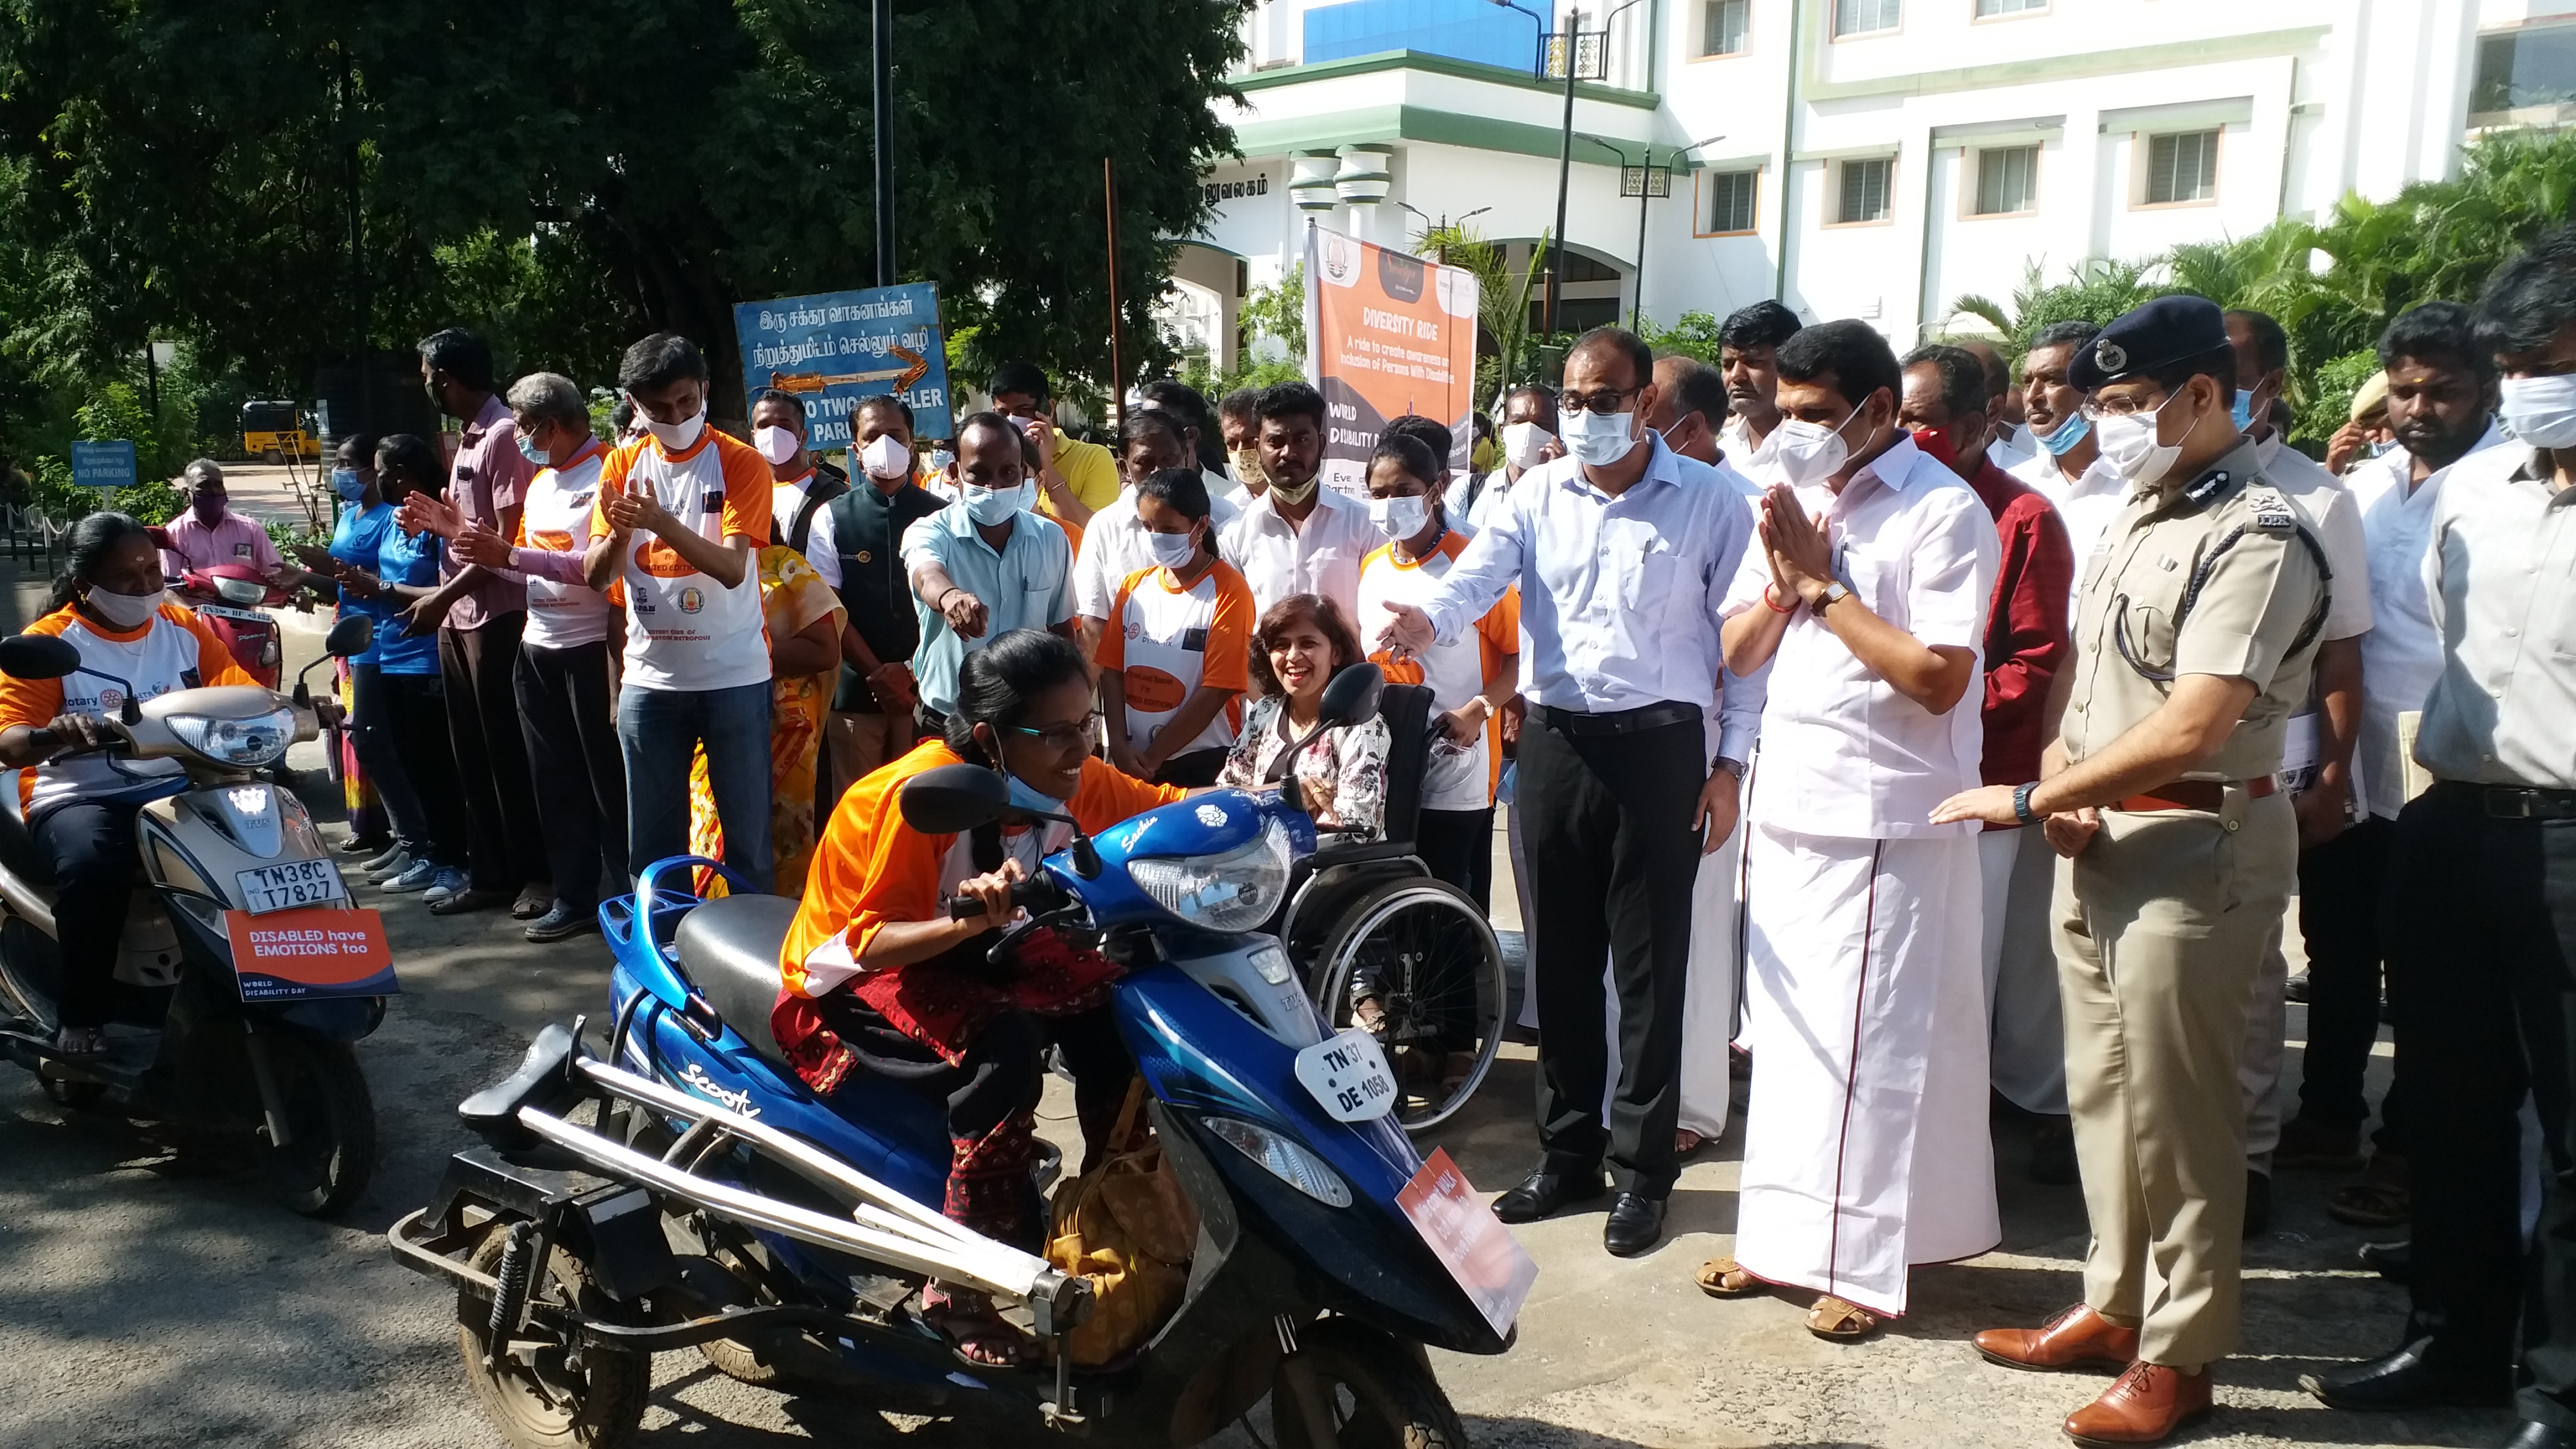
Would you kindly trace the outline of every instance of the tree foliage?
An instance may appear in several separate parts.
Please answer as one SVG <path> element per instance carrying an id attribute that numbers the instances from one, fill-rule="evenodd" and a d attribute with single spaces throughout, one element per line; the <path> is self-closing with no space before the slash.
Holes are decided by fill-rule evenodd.
<path id="1" fill-rule="evenodd" d="M 1510 267 L 1506 246 L 1485 239 L 1478 230 L 1463 223 L 1427 226 L 1413 238 L 1416 255 L 1439 257 L 1445 265 L 1459 266 L 1475 275 L 1479 285 L 1479 358 L 1476 394 L 1495 397 L 1506 387 L 1532 379 L 1540 361 L 1529 324 L 1529 300 L 1542 275 L 1549 244 L 1546 230 L 1532 245 L 1521 269 Z"/>

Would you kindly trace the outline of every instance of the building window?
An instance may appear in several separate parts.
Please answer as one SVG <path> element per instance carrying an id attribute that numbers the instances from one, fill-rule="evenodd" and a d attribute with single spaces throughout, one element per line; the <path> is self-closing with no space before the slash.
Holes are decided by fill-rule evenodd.
<path id="1" fill-rule="evenodd" d="M 1836 39 L 1857 35 L 1896 30 L 1901 20 L 1901 0 L 1835 0 L 1833 34 Z"/>
<path id="2" fill-rule="evenodd" d="M 2524 28 L 2480 37 L 2470 112 L 2487 113 L 2576 101 L 2576 25 Z"/>
<path id="3" fill-rule="evenodd" d="M 2160 205 L 2214 200 L 2219 138 L 2218 130 L 2152 136 L 2148 141 L 2144 204 Z"/>
<path id="4" fill-rule="evenodd" d="M 1994 216 L 2028 213 L 2036 209 L 2036 174 L 2040 147 L 2036 145 L 1979 150 L 1973 215 Z"/>
<path id="5" fill-rule="evenodd" d="M 1704 0 L 1703 56 L 1726 56 L 1744 54 L 1747 48 L 1751 0 Z"/>
<path id="6" fill-rule="evenodd" d="M 2049 0 L 1975 0 L 1974 17 L 1980 19 L 1998 17 L 2045 10 Z"/>
<path id="7" fill-rule="evenodd" d="M 1720 235 L 1752 232 L 1756 228 L 1758 169 L 1707 173 L 1702 176 L 1702 193 L 1708 199 L 1700 235 Z"/>
<path id="8" fill-rule="evenodd" d="M 1889 219 L 1893 159 L 1889 158 L 1851 159 L 1841 163 L 1835 224 L 1880 223 Z"/>

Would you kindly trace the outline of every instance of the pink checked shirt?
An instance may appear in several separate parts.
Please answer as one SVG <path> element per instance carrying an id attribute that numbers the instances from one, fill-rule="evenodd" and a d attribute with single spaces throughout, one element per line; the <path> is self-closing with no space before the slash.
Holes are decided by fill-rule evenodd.
<path id="1" fill-rule="evenodd" d="M 521 503 L 536 469 L 519 450 L 514 419 L 499 397 L 493 395 L 463 430 L 462 443 L 452 463 L 446 498 L 469 519 L 510 535 L 499 523 L 501 510 Z M 454 603 L 445 622 L 447 627 L 459 630 L 476 630 L 493 619 L 528 607 L 523 579 L 493 572 L 472 590 Z M 443 550 L 442 581 L 452 577 L 463 567 Z"/>
<path id="2" fill-rule="evenodd" d="M 212 527 L 201 523 L 192 512 L 184 510 L 164 527 L 171 547 L 162 551 L 162 566 L 165 577 L 175 578 L 188 569 L 208 569 L 221 564 L 244 564 L 265 574 L 279 565 L 282 559 L 263 527 L 257 522 L 227 510 Z"/>

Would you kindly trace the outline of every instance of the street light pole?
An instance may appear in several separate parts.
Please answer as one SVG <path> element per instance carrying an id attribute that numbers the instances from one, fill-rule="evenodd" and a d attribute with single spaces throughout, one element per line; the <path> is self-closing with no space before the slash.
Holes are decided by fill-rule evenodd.
<path id="1" fill-rule="evenodd" d="M 873 81 L 872 129 L 875 196 L 875 245 L 878 286 L 894 286 L 897 277 L 894 227 L 895 193 L 894 149 L 892 144 L 893 104 L 891 76 L 892 0 L 873 0 L 871 21 Z"/>
<path id="2" fill-rule="evenodd" d="M 1649 203 L 1653 188 L 1653 147 L 1650 141 L 1646 146 L 1639 179 L 1640 211 L 1635 265 L 1632 281 L 1634 291 L 1630 331 L 1642 331 L 1643 274 L 1645 266 Z"/>
<path id="3" fill-rule="evenodd" d="M 1565 75 L 1560 157 L 1560 173 L 1553 226 L 1544 311 L 1546 332 L 1552 336 L 1557 332 L 1559 302 L 1564 264 L 1564 239 L 1566 230 L 1576 79 L 1579 70 L 1580 8 L 1568 11 L 1562 46 Z"/>

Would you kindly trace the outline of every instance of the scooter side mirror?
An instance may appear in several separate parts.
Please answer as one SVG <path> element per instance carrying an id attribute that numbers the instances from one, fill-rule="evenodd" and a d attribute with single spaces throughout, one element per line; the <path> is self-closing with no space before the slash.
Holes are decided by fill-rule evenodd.
<path id="1" fill-rule="evenodd" d="M 1376 664 L 1363 661 L 1345 667 L 1326 684 L 1319 705 L 1319 724 L 1327 729 L 1358 724 L 1377 713 L 1385 680 L 1383 672 Z"/>
<path id="2" fill-rule="evenodd" d="M 81 667 L 81 656 L 77 647 L 56 636 L 19 634 L 0 639 L 0 674 L 24 680 L 57 679 L 66 677 Z"/>
<path id="3" fill-rule="evenodd" d="M 347 658 L 366 651 L 373 645 L 376 625 L 373 617 L 354 613 L 337 621 L 326 634 L 324 648 L 327 656 Z"/>
<path id="4" fill-rule="evenodd" d="M 983 766 L 961 763 L 923 772 L 905 783 L 899 793 L 898 806 L 906 824 L 926 835 L 957 835 L 1000 821 L 1009 807 L 1008 790 L 998 773 Z"/>

